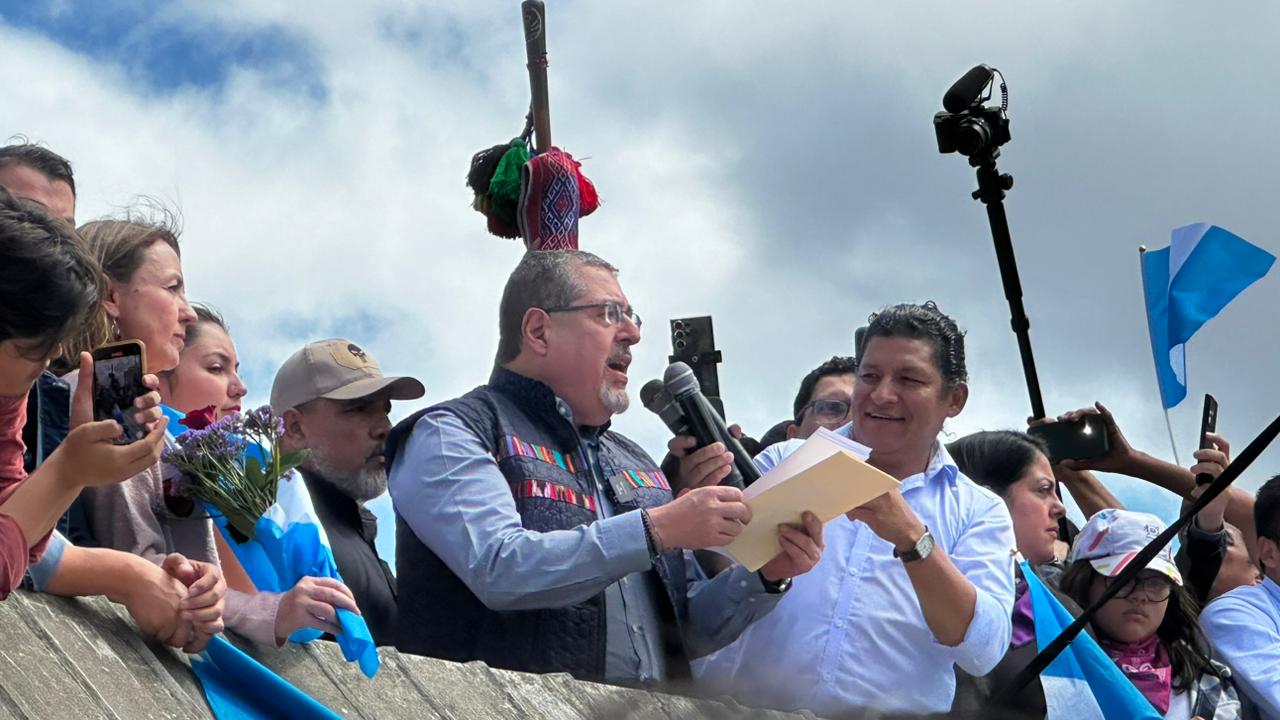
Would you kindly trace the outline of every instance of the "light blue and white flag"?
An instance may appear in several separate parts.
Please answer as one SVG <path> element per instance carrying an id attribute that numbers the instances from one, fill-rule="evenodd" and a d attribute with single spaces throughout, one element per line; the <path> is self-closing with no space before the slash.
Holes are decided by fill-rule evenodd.
<path id="1" fill-rule="evenodd" d="M 226 518 L 213 507 L 208 508 L 224 538 L 257 588 L 265 591 L 286 592 L 305 576 L 341 579 L 326 533 L 316 513 L 304 480 L 297 471 L 290 471 L 279 480 L 276 501 L 256 523 L 254 539 L 244 543 L 237 542 L 228 530 Z M 343 631 L 335 638 L 347 660 L 356 660 L 365 676 L 373 678 L 381 664 L 376 646 L 364 618 L 340 607 L 336 615 Z M 290 641 L 304 643 L 318 639 L 323 633 L 317 629 L 305 628 L 292 634 Z M 252 445 L 245 455 L 252 456 L 257 450 L 260 462 L 266 463 L 260 447 Z"/>
<path id="2" fill-rule="evenodd" d="M 1274 256 L 1218 226 L 1199 223 L 1174 229 L 1170 247 L 1145 252 L 1142 256 L 1141 267 L 1151 343 L 1163 405 L 1167 409 L 1176 405 L 1186 396 L 1186 343 L 1205 322 L 1214 317 L 1242 291 L 1267 273 L 1275 260 Z"/>
<path id="3" fill-rule="evenodd" d="M 221 637 L 214 637 L 204 652 L 190 657 L 192 670 L 199 679 L 212 712 L 218 720 L 338 720 L 339 716 Z"/>
<path id="4" fill-rule="evenodd" d="M 1088 633 L 1081 632 L 1041 673 L 1040 679 L 1047 707 L 1047 720 L 1161 720 L 1161 716 Z M 1074 619 L 1023 559 L 1019 564 L 1028 586 L 1036 635 L 1037 649 L 1042 652 Z"/>
<path id="5" fill-rule="evenodd" d="M 227 517 L 216 508 L 205 502 L 206 511 L 258 590 L 269 592 L 287 592 L 304 577 L 325 577 L 342 580 L 327 536 L 315 510 L 303 478 L 295 470 L 283 475 L 277 485 L 276 503 L 268 509 L 255 525 L 255 538 L 244 543 L 238 542 L 228 528 Z M 376 645 L 363 617 L 340 608 L 336 617 L 343 631 L 335 638 L 347 661 L 357 661 L 363 673 L 372 679 L 381 665 Z M 171 436 L 179 433 L 184 414 L 162 404 L 162 410 L 170 420 L 167 431 Z M 267 464 L 268 454 L 259 444 L 250 442 L 244 452 L 244 461 L 254 457 L 262 467 Z M 298 643 L 312 642 L 324 634 L 319 630 L 304 628 L 293 633 L 289 639 Z"/>

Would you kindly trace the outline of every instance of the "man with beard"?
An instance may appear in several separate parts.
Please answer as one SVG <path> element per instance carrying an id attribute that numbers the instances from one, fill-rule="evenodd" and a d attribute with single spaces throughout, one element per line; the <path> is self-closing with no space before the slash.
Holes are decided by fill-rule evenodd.
<path id="1" fill-rule="evenodd" d="M 721 648 L 774 607 L 793 577 L 811 569 L 821 553 L 822 529 L 815 516 L 806 514 L 804 527 L 780 526 L 781 554 L 756 573 L 736 565 L 706 579 L 688 551 L 726 545 L 752 517 L 739 489 L 701 486 L 673 499 L 669 482 L 649 455 L 632 441 L 609 429 L 611 416 L 626 410 L 630 347 L 640 341 L 640 321 L 618 283 L 614 266 L 581 250 L 527 252 L 506 283 L 499 311 L 499 349 L 489 382 L 466 395 L 416 413 L 393 429 L 387 444 L 390 489 L 397 512 L 397 564 L 400 569 L 398 648 L 408 652 L 531 672 L 567 672 L 582 679 L 641 687 L 687 679 L 690 659 Z"/>
<path id="2" fill-rule="evenodd" d="M 384 377 L 376 360 L 357 345 L 343 338 L 310 343 L 292 355 L 278 371 L 271 392 L 271 407 L 284 421 L 285 432 L 282 443 L 285 452 L 304 450 L 308 452 L 300 470 L 328 539 L 344 583 L 350 588 L 377 644 L 393 644 L 396 618 L 396 579 L 376 552 L 377 519 L 363 504 L 384 493 L 387 485 L 383 446 L 390 427 L 391 400 L 419 399 L 426 393 L 422 384 L 412 377 Z"/>

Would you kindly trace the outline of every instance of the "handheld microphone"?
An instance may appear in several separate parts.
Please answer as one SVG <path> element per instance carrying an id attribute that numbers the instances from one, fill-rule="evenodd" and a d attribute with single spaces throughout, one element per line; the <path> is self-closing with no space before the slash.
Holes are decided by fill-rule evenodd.
<path id="1" fill-rule="evenodd" d="M 674 362 L 664 372 L 664 389 L 684 414 L 692 435 L 697 439 L 699 448 L 721 441 L 734 456 L 734 463 L 729 474 L 720 484 L 742 488 L 761 477 L 750 457 L 728 430 L 724 421 L 710 404 L 702 393 L 697 379 L 688 365 L 682 362 Z"/>
<path id="2" fill-rule="evenodd" d="M 666 392 L 662 381 L 655 379 L 645 384 L 640 391 L 640 397 L 643 405 L 648 409 L 659 416 L 672 433 L 677 436 L 694 434 L 690 428 L 682 410 Z"/>

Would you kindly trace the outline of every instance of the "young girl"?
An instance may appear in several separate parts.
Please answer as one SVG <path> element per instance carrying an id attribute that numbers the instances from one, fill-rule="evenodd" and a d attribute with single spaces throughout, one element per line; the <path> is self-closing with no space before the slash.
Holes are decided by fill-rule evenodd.
<path id="1" fill-rule="evenodd" d="M 1169 720 L 1188 720 L 1194 716 L 1209 720 L 1233 720 L 1241 715 L 1241 706 L 1227 667 L 1209 658 L 1209 645 L 1198 624 L 1196 603 L 1184 587 L 1182 577 L 1174 564 L 1171 550 L 1166 546 L 1133 581 L 1129 582 L 1096 613 L 1092 622 L 1098 642 L 1154 707 Z M 1095 514 L 1082 530 L 1074 545 L 1070 565 L 1061 577 L 1060 588 L 1083 606 L 1091 606 L 1136 553 L 1167 527 L 1154 515 L 1110 508 Z"/>

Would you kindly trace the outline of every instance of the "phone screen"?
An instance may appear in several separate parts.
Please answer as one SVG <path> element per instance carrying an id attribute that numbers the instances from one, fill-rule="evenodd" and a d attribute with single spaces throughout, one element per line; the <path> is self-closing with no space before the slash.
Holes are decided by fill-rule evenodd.
<path id="1" fill-rule="evenodd" d="M 94 351 L 94 369 L 93 412 L 95 421 L 114 420 L 124 428 L 124 432 L 115 442 L 119 444 L 127 444 L 145 437 L 145 429 L 137 424 L 133 412 L 135 399 L 149 391 L 142 385 L 143 365 L 142 345 L 137 342 L 125 342 L 101 347 Z"/>

